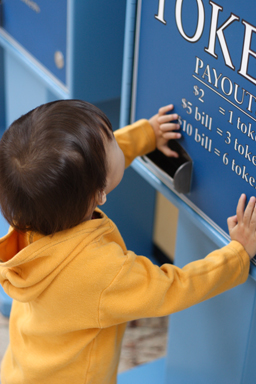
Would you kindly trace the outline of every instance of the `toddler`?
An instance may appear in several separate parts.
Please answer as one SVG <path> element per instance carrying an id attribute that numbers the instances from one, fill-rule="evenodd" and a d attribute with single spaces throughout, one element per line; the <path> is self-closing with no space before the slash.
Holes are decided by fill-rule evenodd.
<path id="1" fill-rule="evenodd" d="M 4 290 L 13 300 L 10 318 L 10 343 L 2 361 L 1 376 L 2 384 L 71 384 L 115 384 L 122 339 L 127 321 L 144 317 L 165 316 L 210 298 L 247 280 L 250 260 L 256 252 L 255 230 L 256 226 L 255 197 L 251 198 L 245 210 L 245 195 L 241 196 L 237 209 L 237 215 L 228 219 L 228 225 L 232 241 L 229 245 L 208 255 L 205 259 L 193 262 L 181 269 L 169 264 L 159 267 L 152 264 L 148 258 L 136 255 L 127 249 L 117 227 L 98 207 L 104 204 L 107 196 L 121 181 L 125 169 L 136 157 L 153 151 L 156 147 L 168 156 L 179 156 L 166 145 L 170 139 L 179 139 L 177 116 L 172 111 L 172 105 L 161 108 L 149 121 L 143 120 L 117 131 L 113 134 L 109 120 L 98 108 L 86 102 L 77 100 L 61 100 L 42 105 L 16 120 L 4 134 L 0 142 L 0 204 L 3 215 L 11 226 L 7 235 L 0 239 L 0 282 Z"/>

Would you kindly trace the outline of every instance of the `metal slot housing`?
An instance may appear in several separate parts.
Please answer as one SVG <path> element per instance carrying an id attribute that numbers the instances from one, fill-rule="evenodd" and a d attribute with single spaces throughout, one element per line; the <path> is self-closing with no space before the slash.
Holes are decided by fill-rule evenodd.
<path id="1" fill-rule="evenodd" d="M 179 158 L 167 157 L 161 152 L 157 149 L 154 151 L 141 158 L 145 166 L 155 175 L 166 185 L 170 188 L 173 189 L 179 193 L 186 194 L 190 192 L 192 175 L 193 165 L 192 160 L 188 154 L 184 149 L 178 142 L 174 140 L 170 140 L 168 143 L 169 148 L 175 151 L 179 154 Z"/>

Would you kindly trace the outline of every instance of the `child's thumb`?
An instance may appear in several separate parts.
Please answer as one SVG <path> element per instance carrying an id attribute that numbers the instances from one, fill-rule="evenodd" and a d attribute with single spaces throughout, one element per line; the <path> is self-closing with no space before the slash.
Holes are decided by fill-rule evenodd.
<path id="1" fill-rule="evenodd" d="M 227 219 L 227 223 L 229 231 L 229 232 L 236 226 L 238 222 L 237 219 L 237 215 L 233 215 L 235 216 L 230 217 Z"/>

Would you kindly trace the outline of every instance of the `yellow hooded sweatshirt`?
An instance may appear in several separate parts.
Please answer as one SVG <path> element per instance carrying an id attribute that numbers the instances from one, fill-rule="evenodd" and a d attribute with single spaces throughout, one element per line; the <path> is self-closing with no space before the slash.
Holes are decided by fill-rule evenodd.
<path id="1" fill-rule="evenodd" d="M 115 384 L 121 344 L 126 322 L 135 319 L 144 317 L 163 316 L 186 308 L 214 296 L 243 282 L 247 279 L 249 268 L 249 256 L 238 242 L 233 241 L 227 246 L 209 255 L 205 259 L 196 261 L 180 269 L 172 265 L 155 266 L 146 257 L 138 256 L 126 249 L 124 242 L 116 226 L 104 213 L 97 209 L 100 218 L 87 221 L 69 230 L 59 232 L 52 236 L 29 233 L 23 235 L 12 229 L 0 241 L 0 281 L 6 293 L 14 299 L 10 319 L 10 344 L 2 362 L 1 375 L 2 384 Z M 144 119 L 130 126 L 117 131 L 116 138 L 125 155 L 127 165 L 137 156 L 152 151 L 155 147 L 154 133 L 149 123 Z"/>

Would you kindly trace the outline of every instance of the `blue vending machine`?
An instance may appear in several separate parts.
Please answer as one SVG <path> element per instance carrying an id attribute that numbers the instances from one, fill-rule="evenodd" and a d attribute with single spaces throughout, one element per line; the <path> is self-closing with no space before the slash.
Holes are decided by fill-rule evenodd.
<path id="1" fill-rule="evenodd" d="M 127 14 L 125 55 L 121 114 L 122 124 L 142 118 L 149 118 L 161 106 L 173 103 L 180 118 L 182 139 L 172 143 L 180 154 L 179 162 L 169 160 L 156 151 L 134 162 L 133 167 L 151 185 L 179 208 L 179 216 L 175 256 L 175 264 L 181 267 L 190 262 L 203 257 L 215 249 L 224 246 L 229 240 L 226 218 L 234 215 L 238 199 L 243 192 L 249 197 L 255 195 L 256 181 L 256 27 L 255 15 L 256 7 L 254 1 L 224 0 L 220 2 L 204 0 L 130 0 Z M 254 364 L 256 349 L 256 269 L 254 259 L 251 264 L 250 275 L 246 283 L 217 297 L 176 314 L 170 316 L 167 354 L 166 358 L 120 376 L 120 384 L 128 382 L 139 383 L 147 379 L 147 383 L 182 384 L 252 384 L 256 382 Z"/>

